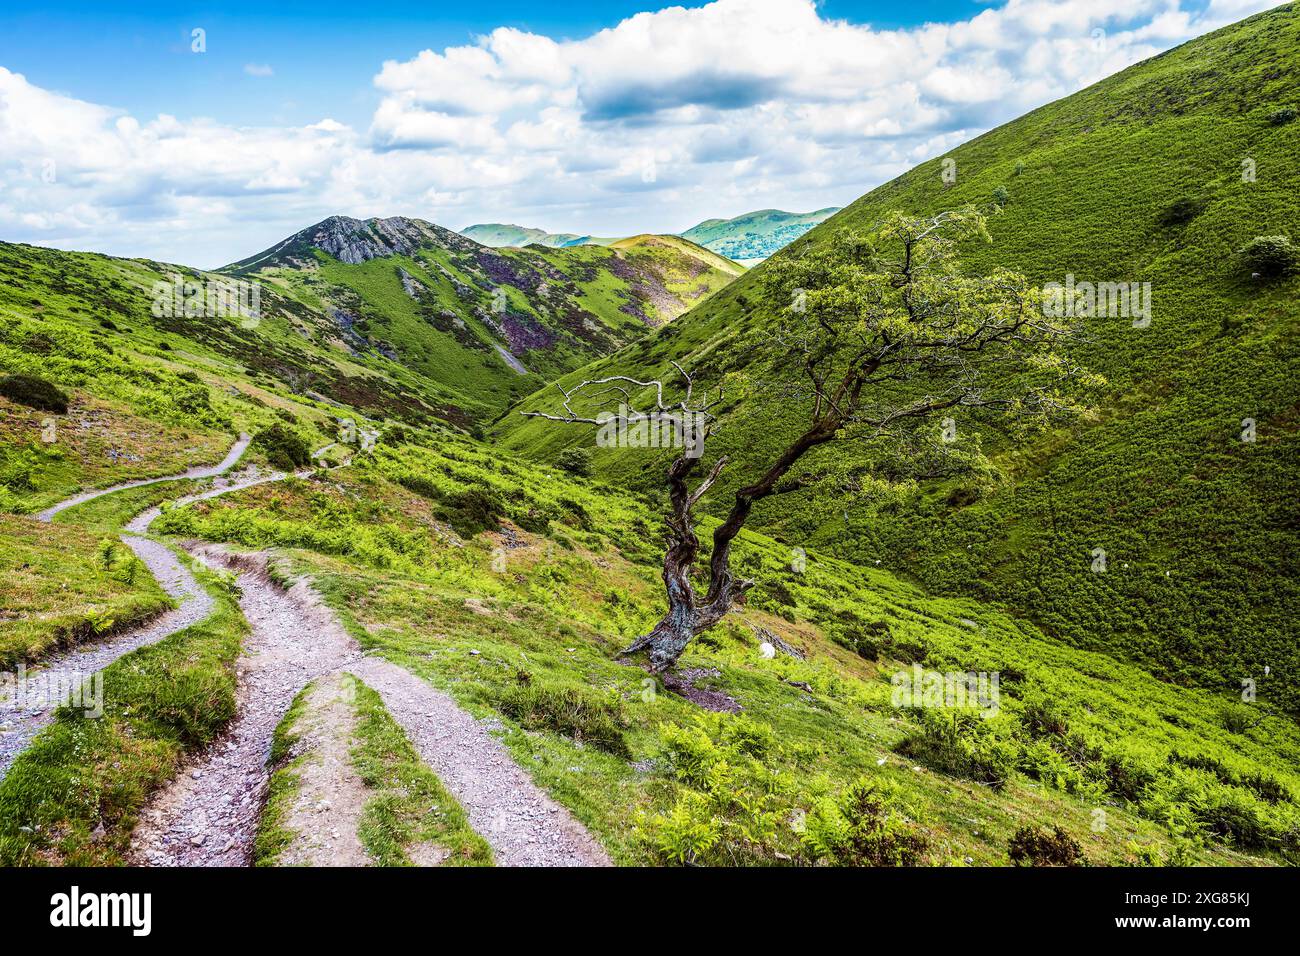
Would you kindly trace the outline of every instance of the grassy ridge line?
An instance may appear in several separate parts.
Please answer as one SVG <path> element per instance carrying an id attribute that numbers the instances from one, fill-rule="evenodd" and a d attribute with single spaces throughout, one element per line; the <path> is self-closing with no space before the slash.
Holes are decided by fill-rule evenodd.
<path id="1" fill-rule="evenodd" d="M 151 794 L 173 776 L 186 754 L 213 741 L 235 715 L 236 659 L 248 626 L 239 611 L 231 580 L 213 574 L 192 561 L 191 570 L 216 601 L 214 612 L 202 622 L 119 659 L 103 670 L 104 715 L 96 720 L 64 707 L 17 760 L 0 786 L 0 865 L 123 865 L 137 816 Z"/>

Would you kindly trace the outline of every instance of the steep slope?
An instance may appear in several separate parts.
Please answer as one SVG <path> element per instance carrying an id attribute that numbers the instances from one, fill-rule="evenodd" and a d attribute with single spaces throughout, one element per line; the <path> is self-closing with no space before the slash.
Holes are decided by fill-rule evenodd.
<path id="1" fill-rule="evenodd" d="M 330 317 L 352 349 L 380 353 L 456 394 L 456 404 L 473 420 L 492 416 L 548 379 L 615 350 L 717 291 L 743 270 L 735 264 L 688 243 L 641 237 L 613 248 L 590 246 L 556 249 L 541 247 L 490 249 L 462 235 L 419 220 L 400 218 L 361 220 L 335 216 L 295 234 L 274 247 L 222 270 L 231 276 L 254 277 L 309 308 Z"/>
<path id="2" fill-rule="evenodd" d="M 681 233 L 682 237 L 697 243 L 731 259 L 751 263 L 772 255 L 839 211 L 839 207 L 830 207 L 807 213 L 791 213 L 774 209 L 761 210 L 726 219 L 708 219 Z"/>
<path id="3" fill-rule="evenodd" d="M 1300 608 L 1292 561 L 1300 543 L 1297 418 L 1300 407 L 1297 281 L 1257 279 L 1236 252 L 1255 235 L 1300 235 L 1300 21 L 1290 4 L 1186 44 L 988 133 L 864 196 L 782 255 L 825 244 L 839 229 L 864 229 L 889 209 L 926 213 L 970 203 L 1002 207 L 990 223 L 994 242 L 964 251 L 969 268 L 1011 267 L 1039 282 L 1151 282 L 1154 307 L 1149 328 L 1121 318 L 1092 320 L 1076 354 L 1111 383 L 1095 421 L 1024 442 L 962 419 L 958 434 L 979 440 L 1003 474 L 995 488 L 956 480 L 903 487 L 901 497 L 821 491 L 790 494 L 756 511 L 758 525 L 794 544 L 824 546 L 843 556 L 912 576 L 937 591 L 999 600 L 1065 642 L 1135 660 L 1164 678 L 1240 693 L 1244 680 L 1256 680 L 1262 697 L 1300 707 L 1300 655 L 1294 622 Z M 565 379 L 612 373 L 667 374 L 671 357 L 701 370 L 707 380 L 742 368 L 758 379 L 770 371 L 766 327 L 774 305 L 763 298 L 761 266 L 667 329 Z M 732 457 L 722 488 L 734 487 L 790 435 L 807 411 L 774 388 L 755 392 L 730 410 L 713 450 Z M 593 437 L 510 414 L 499 425 L 504 445 L 546 458 Z M 661 477 L 663 453 L 593 449 L 597 473 L 644 489 Z M 836 445 L 808 465 L 845 455 L 870 470 L 868 452 Z M 553 406 L 554 390 L 529 398 L 525 409 Z M 1109 555 L 1106 573 L 1092 571 L 1097 547 Z"/>

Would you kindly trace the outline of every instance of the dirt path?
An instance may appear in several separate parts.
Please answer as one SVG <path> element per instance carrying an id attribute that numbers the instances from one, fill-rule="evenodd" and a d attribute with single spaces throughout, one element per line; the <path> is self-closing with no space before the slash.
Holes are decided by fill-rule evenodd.
<path id="1" fill-rule="evenodd" d="M 144 811 L 133 836 L 132 861 L 144 865 L 209 866 L 247 865 L 251 860 L 252 845 L 269 778 L 268 758 L 272 733 L 298 692 L 311 680 L 330 673 L 360 658 L 355 644 L 334 618 L 305 596 L 306 583 L 284 593 L 267 578 L 265 556 L 239 557 L 215 546 L 198 545 L 191 552 L 206 565 L 239 571 L 241 592 L 240 606 L 251 628 L 239 665 L 237 716 L 230 730 L 208 749 L 192 758 L 172 784 L 162 790 Z"/>
<path id="2" fill-rule="evenodd" d="M 58 513 L 99 497 L 123 490 L 170 481 L 211 477 L 225 473 L 240 459 L 252 440 L 250 435 L 242 432 L 221 462 L 213 466 L 197 466 L 178 474 L 150 479 L 142 479 L 125 482 L 103 489 L 88 491 L 64 500 L 35 515 L 38 520 L 49 522 Z"/>
<path id="3" fill-rule="evenodd" d="M 358 834 L 369 794 L 352 763 L 352 736 L 357 721 L 350 691 L 355 682 L 339 672 L 317 680 L 305 698 L 306 706 L 294 729 L 297 739 L 291 751 L 302 756 L 292 771 L 297 779 L 295 800 L 280 825 L 295 836 L 276 859 L 276 866 L 350 867 L 371 865 L 371 861 Z"/>
<path id="4" fill-rule="evenodd" d="M 300 689 L 317 677 L 346 668 L 379 693 L 391 715 L 402 726 L 420 754 L 467 811 L 472 826 L 489 842 L 500 866 L 609 865 L 608 857 L 581 825 L 531 781 L 514 762 L 502 744 L 448 696 L 390 661 L 366 656 L 306 582 L 300 581 L 285 593 L 265 574 L 266 555 L 238 556 L 216 546 L 203 545 L 193 551 L 204 562 L 236 569 L 240 573 L 241 607 L 254 632 L 245 645 L 250 656 L 241 669 L 238 718 L 231 732 L 194 760 L 145 812 L 133 838 L 133 858 L 138 863 L 160 865 L 235 865 L 248 862 L 269 775 L 267 763 L 273 729 Z"/>
<path id="5" fill-rule="evenodd" d="M 0 697 L 0 780 L 4 776 L 20 752 L 26 748 L 39 730 L 52 721 L 54 711 L 65 696 L 54 689 L 76 687 L 123 655 L 163 639 L 204 619 L 212 610 L 212 599 L 170 549 L 156 541 L 125 534 L 121 540 L 140 558 L 163 587 L 179 603 L 176 609 L 166 612 L 145 626 L 102 641 L 85 645 L 47 658 L 35 669 L 22 673 L 27 699 Z"/>
<path id="6" fill-rule="evenodd" d="M 247 865 L 269 778 L 268 758 L 273 730 L 297 694 L 310 680 L 348 669 L 374 688 L 425 760 L 466 809 L 472 826 L 491 844 L 498 864 L 511 866 L 610 865 L 606 853 L 571 815 L 542 791 L 514 762 L 503 745 L 444 693 L 396 665 L 377 657 L 364 657 L 356 644 L 305 581 L 284 592 L 266 574 L 266 555 L 240 556 L 214 545 L 194 545 L 190 552 L 208 566 L 233 568 L 240 574 L 240 606 L 252 629 L 239 664 L 238 715 L 230 730 L 215 744 L 189 761 L 183 773 L 151 801 L 133 835 L 132 859 L 140 865 Z M 121 656 L 199 622 L 211 612 L 212 600 L 169 547 L 144 536 L 162 508 L 154 506 L 131 519 L 122 538 L 179 605 L 147 626 L 107 641 L 48 659 L 41 673 L 82 681 Z M 21 711 L 13 701 L 0 700 L 0 777 L 41 728 L 50 722 L 58 701 Z M 112 492 L 170 480 L 221 476 L 240 459 L 250 440 L 242 434 L 221 464 L 166 478 L 139 480 L 79 495 L 38 514 L 44 522 L 65 509 Z M 280 472 L 260 473 L 255 470 L 174 502 L 178 506 L 288 477 Z M 336 846 L 356 838 L 339 832 Z M 331 764 L 343 771 L 337 754 Z"/>
<path id="7" fill-rule="evenodd" d="M 141 628 L 47 657 L 32 669 L 6 676 L 3 686 L 13 691 L 21 685 L 25 693 L 0 695 L 0 780 L 5 776 L 13 762 L 43 727 L 49 724 L 67 689 L 78 686 L 125 654 L 161 640 L 204 619 L 212 611 L 212 599 L 168 546 L 141 536 L 160 509 L 152 508 L 131 520 L 121 538 L 178 605 Z M 117 491 L 165 481 L 222 475 L 241 458 L 251 438 L 243 433 L 217 466 L 199 466 L 175 476 L 129 482 L 72 497 L 35 516 L 48 523 L 55 514 L 91 499 Z M 208 492 L 181 500 L 186 501 L 222 494 L 283 475 L 256 476 L 219 486 Z"/>
<path id="8" fill-rule="evenodd" d="M 603 849 L 571 814 L 537 786 L 511 757 L 504 745 L 447 695 L 401 667 L 379 657 L 367 656 L 349 669 L 379 694 L 389 712 L 405 731 L 422 757 L 463 805 L 475 830 L 491 844 L 498 866 L 607 866 L 612 864 Z"/>

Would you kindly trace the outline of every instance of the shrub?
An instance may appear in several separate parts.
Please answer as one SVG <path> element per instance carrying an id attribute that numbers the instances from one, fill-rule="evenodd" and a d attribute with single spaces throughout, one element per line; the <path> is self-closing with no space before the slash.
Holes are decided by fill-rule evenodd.
<path id="1" fill-rule="evenodd" d="M 557 467 L 570 474 L 581 477 L 590 477 L 592 470 L 592 462 L 589 450 L 582 448 L 572 448 L 563 450 L 556 458 Z"/>
<path id="2" fill-rule="evenodd" d="M 69 397 L 52 383 L 37 376 L 16 374 L 0 377 L 0 394 L 14 402 L 35 409 L 63 414 L 67 412 Z"/>
<path id="3" fill-rule="evenodd" d="M 1049 866 L 1072 867 L 1085 865 L 1082 846 L 1060 827 L 1056 825 L 1051 832 L 1036 827 L 1024 826 L 1017 830 L 1009 844 L 1009 856 L 1015 864 L 1023 866 Z"/>
<path id="4" fill-rule="evenodd" d="M 271 465 L 285 471 L 291 471 L 310 463 L 310 451 L 307 444 L 298 433 L 277 423 L 258 432 L 254 440 L 254 445 L 262 449 Z"/>
<path id="5" fill-rule="evenodd" d="M 947 713 L 926 710 L 920 711 L 922 728 L 896 745 L 895 751 L 936 771 L 980 782 L 999 790 L 1004 787 L 1016 763 L 1018 752 L 1013 743 L 997 736 L 990 727 L 993 721 L 972 712 L 956 710 Z"/>
<path id="6" fill-rule="evenodd" d="M 706 865 L 777 864 L 791 859 L 801 846 L 791 821 L 797 817 L 790 802 L 795 788 L 787 776 L 769 768 L 741 747 L 756 743 L 749 729 L 738 725 L 739 719 L 726 715 L 708 715 L 692 728 L 669 724 L 659 726 L 665 749 L 658 761 L 677 787 L 677 798 L 667 813 L 643 814 L 638 822 L 638 833 L 665 863 Z M 764 743 L 776 747 L 776 737 Z"/>
<path id="7" fill-rule="evenodd" d="M 624 759 L 630 759 L 631 751 L 623 735 L 624 718 L 619 706 L 575 685 L 546 684 L 535 680 L 528 674 L 524 680 L 517 676 L 517 684 L 496 698 L 499 709 L 527 729 L 553 731 L 599 748 Z"/>
<path id="8" fill-rule="evenodd" d="M 860 779 L 847 788 L 837 801 L 824 801 L 808 816 L 803 837 L 806 849 L 814 860 L 841 866 L 916 866 L 929 843 L 915 824 L 888 806 L 881 792 L 864 779 Z"/>
<path id="9" fill-rule="evenodd" d="M 1296 119 L 1297 115 L 1300 115 L 1295 108 L 1290 107 L 1286 107 L 1270 113 L 1267 118 L 1269 123 L 1276 126 L 1284 125 Z"/>
<path id="10" fill-rule="evenodd" d="M 1239 250 L 1239 254 L 1246 266 L 1253 272 L 1265 278 L 1277 278 L 1291 273 L 1295 268 L 1300 255 L 1287 236 L 1257 236 L 1249 241 Z"/>
<path id="11" fill-rule="evenodd" d="M 864 622 L 856 622 L 831 633 L 835 641 L 866 660 L 878 660 L 883 657 L 908 664 L 924 663 L 929 654 L 929 648 L 923 641 L 901 638 L 894 635 L 888 623 L 884 621 Z"/>
<path id="12" fill-rule="evenodd" d="M 1009 191 L 1005 185 L 998 185 L 993 191 L 993 201 L 999 207 L 1005 207 L 1009 201 Z"/>
<path id="13" fill-rule="evenodd" d="M 480 488 L 470 488 L 443 499 L 439 514 L 452 525 L 453 529 L 463 538 L 471 538 L 482 532 L 498 528 L 505 511 L 502 501 L 491 492 Z"/>
<path id="14" fill-rule="evenodd" d="M 1189 222 L 1202 212 L 1204 205 L 1203 201 L 1187 198 L 1183 198 L 1176 201 L 1163 211 L 1160 216 L 1160 222 L 1162 226 L 1170 227 L 1184 225 Z"/>

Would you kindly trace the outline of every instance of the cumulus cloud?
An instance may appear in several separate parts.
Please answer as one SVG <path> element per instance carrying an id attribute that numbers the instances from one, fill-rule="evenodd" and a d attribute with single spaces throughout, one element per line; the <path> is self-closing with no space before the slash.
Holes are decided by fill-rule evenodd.
<path id="1" fill-rule="evenodd" d="M 705 6 L 641 13 L 584 38 L 561 41 L 503 26 L 469 43 L 382 64 L 373 80 L 381 99 L 365 130 L 327 118 L 303 127 L 245 128 L 162 115 L 147 120 L 41 89 L 0 66 L 0 238 L 213 265 L 242 257 L 328 214 L 414 215 L 457 227 L 481 220 L 514 221 L 551 229 L 609 234 L 682 230 L 698 220 L 765 206 L 805 209 L 849 202 L 874 185 L 989 128 L 1194 36 L 1272 5 L 1269 0 L 1045 0 L 1012 0 L 959 22 L 887 31 L 824 17 L 811 0 L 718 0 Z M 249 75 L 270 76 L 270 66 L 247 64 Z"/>

